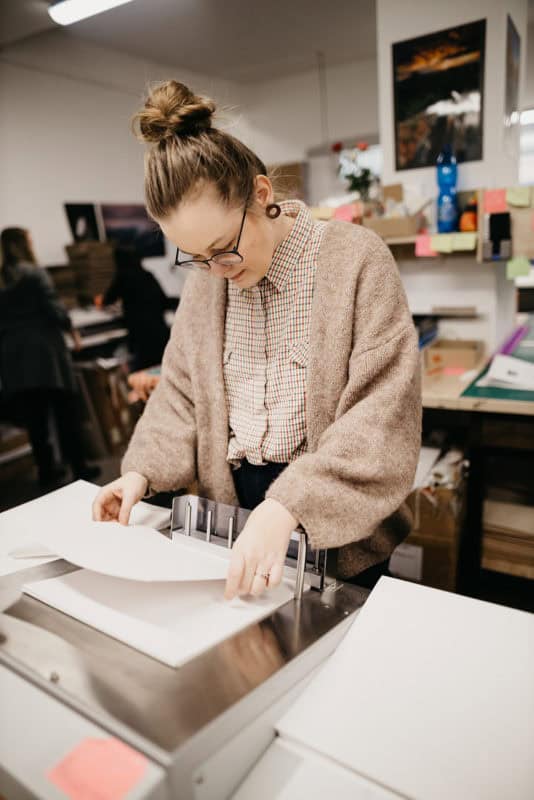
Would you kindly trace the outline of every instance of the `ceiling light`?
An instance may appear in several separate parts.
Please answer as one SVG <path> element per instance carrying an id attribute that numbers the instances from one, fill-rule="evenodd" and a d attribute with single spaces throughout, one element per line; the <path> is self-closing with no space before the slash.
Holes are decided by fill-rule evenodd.
<path id="1" fill-rule="evenodd" d="M 131 1 L 132 0 L 61 0 L 48 7 L 48 12 L 51 18 L 57 23 L 61 25 L 68 25 L 98 14 Z"/>

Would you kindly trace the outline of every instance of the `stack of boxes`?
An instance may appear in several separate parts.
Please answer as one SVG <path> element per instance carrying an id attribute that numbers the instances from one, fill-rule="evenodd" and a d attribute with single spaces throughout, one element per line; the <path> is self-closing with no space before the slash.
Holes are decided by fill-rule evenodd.
<path id="1" fill-rule="evenodd" d="M 70 265 L 75 274 L 78 300 L 81 306 L 92 304 L 95 296 L 105 292 L 111 282 L 115 271 L 114 244 L 105 242 L 84 242 L 70 245 L 66 247 Z"/>
<path id="2" fill-rule="evenodd" d="M 407 501 L 413 516 L 413 532 L 393 553 L 390 564 L 390 570 L 395 576 L 418 582 L 442 590 L 455 591 L 457 586 L 457 573 L 462 530 L 466 507 L 466 480 L 464 455 L 461 451 L 452 450 L 440 459 L 427 476 L 426 484 L 412 491 Z"/>

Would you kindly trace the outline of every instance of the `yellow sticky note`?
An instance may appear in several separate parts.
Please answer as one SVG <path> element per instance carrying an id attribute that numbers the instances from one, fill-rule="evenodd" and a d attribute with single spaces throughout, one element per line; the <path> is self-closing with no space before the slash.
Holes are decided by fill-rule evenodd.
<path id="1" fill-rule="evenodd" d="M 469 251 L 475 249 L 477 240 L 477 234 L 474 232 L 461 232 L 452 234 L 452 247 L 454 251 Z"/>
<path id="2" fill-rule="evenodd" d="M 525 276 L 530 274 L 531 266 L 530 262 L 525 256 L 517 256 L 507 261 L 507 279 L 511 280 L 517 277 Z"/>
<path id="3" fill-rule="evenodd" d="M 453 248 L 453 234 L 435 234 L 431 236 L 431 242 L 430 242 L 432 250 L 441 253 L 448 253 L 452 252 Z"/>
<path id="4" fill-rule="evenodd" d="M 514 187 L 511 187 L 506 190 L 506 201 L 509 205 L 523 207 L 528 207 L 531 203 L 531 188 L 528 186 L 518 186 Z"/>

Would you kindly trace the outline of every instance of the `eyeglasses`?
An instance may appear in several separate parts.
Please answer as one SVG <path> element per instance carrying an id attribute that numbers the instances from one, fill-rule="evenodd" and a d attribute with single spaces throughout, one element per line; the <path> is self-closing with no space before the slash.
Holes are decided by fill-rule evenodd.
<path id="1" fill-rule="evenodd" d="M 212 263 L 227 267 L 235 266 L 243 261 L 243 257 L 238 251 L 240 241 L 245 221 L 247 211 L 247 207 L 245 206 L 240 228 L 235 246 L 229 251 L 223 251 L 215 253 L 210 259 L 195 259 L 189 254 L 184 253 L 178 248 L 176 254 L 174 266 L 178 266 L 187 269 L 194 269 L 209 270 Z"/>

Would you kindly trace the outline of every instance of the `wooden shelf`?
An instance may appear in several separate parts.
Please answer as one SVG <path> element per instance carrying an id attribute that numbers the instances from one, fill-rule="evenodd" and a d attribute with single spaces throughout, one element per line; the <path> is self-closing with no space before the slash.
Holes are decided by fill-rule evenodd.
<path id="1" fill-rule="evenodd" d="M 480 317 L 481 313 L 475 307 L 467 306 L 465 308 L 459 307 L 433 306 L 432 308 L 420 310 L 418 309 L 410 309 L 411 316 L 436 316 L 442 318 L 453 318 L 472 319 Z"/>
<path id="2" fill-rule="evenodd" d="M 417 236 L 413 235 L 414 236 L 384 238 L 385 243 L 389 245 L 406 245 L 415 244 Z"/>

